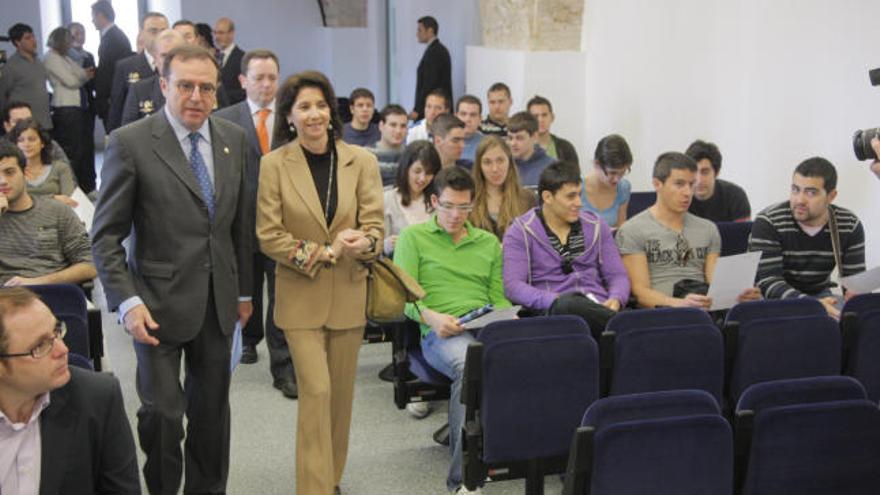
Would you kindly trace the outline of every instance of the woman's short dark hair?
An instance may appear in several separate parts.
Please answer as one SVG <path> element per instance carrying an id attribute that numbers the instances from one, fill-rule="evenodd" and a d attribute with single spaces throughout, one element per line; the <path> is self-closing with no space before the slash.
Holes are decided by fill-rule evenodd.
<path id="1" fill-rule="evenodd" d="M 333 87 L 325 75 L 317 71 L 303 71 L 287 78 L 278 90 L 276 101 L 276 118 L 274 134 L 274 141 L 282 144 L 293 140 L 297 137 L 296 131 L 288 121 L 288 117 L 299 93 L 302 89 L 308 87 L 318 89 L 322 94 L 330 109 L 330 118 L 334 139 L 339 139 L 342 135 L 342 121 L 339 115 L 337 100 Z"/>
<path id="2" fill-rule="evenodd" d="M 407 145 L 398 162 L 398 166 L 395 181 L 395 185 L 397 190 L 401 196 L 401 202 L 403 206 L 409 206 L 412 200 L 412 191 L 410 190 L 408 176 L 409 170 L 415 162 L 420 162 L 427 174 L 436 175 L 441 169 L 441 160 L 438 153 L 432 144 L 426 140 L 417 140 Z M 423 198 L 427 207 L 430 207 L 430 188 L 432 184 L 428 184 L 423 192 Z"/>
<path id="3" fill-rule="evenodd" d="M 821 157 L 812 157 L 800 163 L 796 168 L 794 173 L 807 177 L 818 177 L 823 179 L 823 187 L 828 194 L 836 189 L 837 177 L 836 169 L 830 161 Z"/>
<path id="4" fill-rule="evenodd" d="M 566 184 L 580 185 L 582 181 L 578 165 L 572 162 L 566 161 L 560 161 L 547 166 L 540 175 L 538 186 L 538 195 L 541 196 L 544 191 L 548 191 L 553 195 Z"/>
<path id="5" fill-rule="evenodd" d="M 594 159 L 600 166 L 603 170 L 628 168 L 632 165 L 633 159 L 630 149 L 625 139 L 617 133 L 603 137 L 598 143 L 594 155 Z"/>
<path id="6" fill-rule="evenodd" d="M 201 37 L 205 39 L 207 44 L 211 47 L 215 46 L 213 38 L 212 29 L 208 24 L 204 23 L 196 23 L 195 26 L 196 34 Z"/>
<path id="7" fill-rule="evenodd" d="M 51 164 L 52 148 L 53 144 L 49 132 L 41 127 L 36 119 L 31 117 L 20 120 L 9 133 L 9 141 L 17 145 L 18 140 L 22 133 L 29 129 L 33 129 L 39 137 L 43 145 L 40 154 L 41 160 L 44 165 Z"/>

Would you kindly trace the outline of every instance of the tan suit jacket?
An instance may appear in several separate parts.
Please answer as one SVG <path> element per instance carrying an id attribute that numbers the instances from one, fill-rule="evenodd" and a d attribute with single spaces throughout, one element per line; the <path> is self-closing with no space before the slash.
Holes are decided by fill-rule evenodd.
<path id="1" fill-rule="evenodd" d="M 316 328 L 347 329 L 365 325 L 366 283 L 367 269 L 357 261 L 342 255 L 335 265 L 321 268 L 313 278 L 287 261 L 298 240 L 310 240 L 320 244 L 331 243 L 340 231 L 350 228 L 361 230 L 377 239 L 374 256 L 381 251 L 384 230 L 382 185 L 376 157 L 362 148 L 337 141 L 338 169 L 336 174 L 338 204 L 332 224 L 328 227 L 306 159 L 298 139 L 263 156 L 260 167 L 257 207 L 257 234 L 262 252 L 276 261 L 276 289 L 275 322 L 281 329 L 311 329 Z"/>

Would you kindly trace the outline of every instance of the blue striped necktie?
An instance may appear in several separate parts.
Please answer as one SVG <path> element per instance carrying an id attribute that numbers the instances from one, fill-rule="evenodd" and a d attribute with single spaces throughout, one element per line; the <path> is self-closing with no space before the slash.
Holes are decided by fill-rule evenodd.
<path id="1" fill-rule="evenodd" d="M 203 157 L 198 148 L 198 142 L 200 138 L 200 133 L 194 132 L 188 135 L 191 142 L 190 165 L 197 179 L 205 201 L 211 221 L 213 221 L 215 212 L 214 195 L 213 186 Z"/>

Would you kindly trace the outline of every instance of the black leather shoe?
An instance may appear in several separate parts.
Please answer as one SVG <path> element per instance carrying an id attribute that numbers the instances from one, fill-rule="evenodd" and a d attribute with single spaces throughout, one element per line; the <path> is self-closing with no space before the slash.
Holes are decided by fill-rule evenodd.
<path id="1" fill-rule="evenodd" d="M 280 390 L 285 397 L 292 399 L 296 399 L 298 396 L 298 391 L 297 384 L 291 380 L 287 380 L 281 379 L 279 380 L 275 380 L 273 383 L 274 388 Z"/>
<path id="2" fill-rule="evenodd" d="M 245 364 L 252 364 L 258 362 L 258 355 L 255 346 L 251 345 L 244 345 L 242 349 L 242 353 L 240 363 Z"/>
<path id="3" fill-rule="evenodd" d="M 334 495 L 341 495 L 341 491 L 338 485 L 334 489 Z"/>
<path id="4" fill-rule="evenodd" d="M 437 443 L 444 446 L 449 446 L 449 440 L 450 430 L 448 422 L 434 432 L 432 436 L 433 440 Z"/>

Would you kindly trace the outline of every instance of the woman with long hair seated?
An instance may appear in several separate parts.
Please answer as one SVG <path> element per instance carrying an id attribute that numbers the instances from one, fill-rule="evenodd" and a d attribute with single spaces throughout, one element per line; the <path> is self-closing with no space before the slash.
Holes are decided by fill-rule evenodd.
<path id="1" fill-rule="evenodd" d="M 521 186 L 512 153 L 507 143 L 497 136 L 486 136 L 477 147 L 473 173 L 476 188 L 473 209 L 469 219 L 474 226 L 494 233 L 499 239 L 503 238 L 504 232 L 513 220 L 537 204 L 537 199 L 534 193 L 525 189 Z"/>
<path id="2" fill-rule="evenodd" d="M 25 171 L 28 192 L 32 195 L 42 195 L 51 196 L 75 208 L 79 204 L 70 197 L 76 187 L 74 175 L 70 166 L 66 163 L 58 161 L 53 163 L 51 159 L 51 149 L 52 143 L 49 133 L 41 127 L 35 119 L 27 118 L 18 122 L 9 133 L 9 140 L 17 145 L 25 156 L 27 161 Z"/>
<path id="3" fill-rule="evenodd" d="M 400 231 L 407 226 L 427 221 L 433 212 L 430 196 L 432 189 L 434 175 L 440 170 L 441 164 L 439 155 L 431 143 L 425 140 L 417 140 L 406 147 L 398 163 L 394 187 L 386 190 L 384 197 L 385 236 L 383 253 L 387 256 L 391 256 Z"/>
<path id="4" fill-rule="evenodd" d="M 631 192 L 631 185 L 625 177 L 630 171 L 633 159 L 630 149 L 625 139 L 621 135 L 614 134 L 601 138 L 597 145 L 594 156 L 593 170 L 585 176 L 582 199 L 584 210 L 592 212 L 599 216 L 613 229 L 619 228 L 625 221 L 627 209 Z"/>

